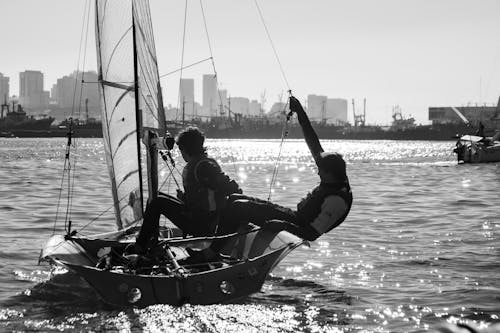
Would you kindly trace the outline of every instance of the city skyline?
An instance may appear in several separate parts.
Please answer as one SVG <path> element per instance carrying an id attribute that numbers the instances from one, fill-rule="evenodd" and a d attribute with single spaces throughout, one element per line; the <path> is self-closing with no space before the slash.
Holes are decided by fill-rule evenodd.
<path id="1" fill-rule="evenodd" d="M 383 0 L 375 1 L 316 1 L 305 3 L 297 1 L 276 1 L 259 4 L 291 89 L 302 101 L 310 94 L 324 95 L 335 98 L 355 99 L 358 103 L 367 98 L 367 122 L 381 124 L 390 122 L 392 105 L 400 105 L 405 115 L 413 115 L 419 123 L 428 121 L 428 107 L 441 105 L 496 104 L 500 90 L 500 75 L 499 70 L 500 46 L 495 35 L 500 26 L 496 16 L 500 9 L 500 2 L 487 0 L 481 2 L 444 0 L 431 2 Z M 18 94 L 18 73 L 29 67 L 46 73 L 45 86 L 49 87 L 59 78 L 76 69 L 85 2 L 46 1 L 42 3 L 27 0 L 12 2 L 1 2 L 0 9 L 4 12 L 23 14 L 7 16 L 0 24 L 3 31 L 14 26 L 13 32 L 4 36 L 4 43 L 10 51 L 2 53 L 0 72 L 10 78 L 10 95 Z M 208 27 L 221 89 L 227 90 L 231 96 L 244 96 L 257 101 L 265 90 L 269 102 L 288 89 L 277 64 L 256 8 L 252 1 L 234 3 L 222 0 L 204 4 Z M 161 75 L 179 69 L 184 12 L 184 2 L 150 1 Z M 189 3 L 184 66 L 197 62 L 210 56 L 199 5 Z M 179 85 L 179 72 L 162 78 L 166 104 L 177 105 Z M 85 70 L 95 70 L 95 46 L 93 38 L 93 20 L 91 16 L 88 38 Z M 202 73 L 210 73 L 211 63 L 207 61 L 200 65 L 183 71 L 183 78 L 200 77 Z M 200 101 L 201 85 L 196 84 L 195 99 Z"/>
<path id="2" fill-rule="evenodd" d="M 62 108 L 69 112 L 73 108 L 80 110 L 84 107 L 88 107 L 93 110 L 97 110 L 99 101 L 98 90 L 96 83 L 98 79 L 96 71 L 74 72 L 57 79 L 49 91 L 45 90 L 44 73 L 36 70 L 28 70 L 19 73 L 21 96 L 7 94 L 8 98 L 13 99 L 34 114 L 60 114 Z M 229 109 L 234 113 L 246 116 L 260 116 L 264 114 L 274 117 L 279 113 L 283 112 L 285 105 L 282 100 L 270 101 L 270 107 L 266 108 L 260 103 L 265 101 L 263 95 L 259 101 L 242 96 L 229 96 L 227 90 L 221 89 L 217 91 L 217 81 L 212 74 L 203 74 L 201 82 L 203 92 L 202 101 L 194 99 L 195 78 L 181 78 L 180 85 L 179 105 L 165 104 L 165 109 L 175 113 L 165 115 L 168 120 L 179 120 L 184 114 L 187 119 L 212 117 L 227 113 Z M 347 119 L 347 99 L 331 98 L 310 93 L 304 101 L 304 106 L 308 112 L 310 118 L 314 121 L 324 121 L 330 123 L 345 123 Z M 9 91 L 9 77 L 4 77 L 0 72 L 0 92 Z M 185 113 L 180 112 L 184 108 Z M 78 105 L 79 100 L 82 105 Z"/>

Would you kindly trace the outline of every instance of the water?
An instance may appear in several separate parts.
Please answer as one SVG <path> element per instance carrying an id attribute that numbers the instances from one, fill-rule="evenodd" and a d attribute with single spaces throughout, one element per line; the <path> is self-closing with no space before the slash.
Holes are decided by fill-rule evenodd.
<path id="1" fill-rule="evenodd" d="M 80 331 L 235 332 L 324 332 L 416 332 L 428 330 L 439 323 L 461 321 L 486 326 L 500 321 L 500 237 L 499 194 L 500 164 L 457 165 L 451 150 L 454 142 L 378 141 L 324 141 L 324 149 L 340 151 L 347 161 L 354 198 L 354 204 L 348 219 L 331 233 L 323 236 L 309 248 L 303 247 L 294 251 L 273 271 L 260 292 L 233 304 L 177 307 L 158 305 L 140 309 L 114 309 L 102 303 L 90 287 L 76 275 L 63 271 L 51 272 L 47 265 L 36 265 L 40 249 L 53 231 L 64 159 L 65 140 L 55 139 L 0 139 L 0 183 L 2 190 L 0 204 L 0 219 L 2 226 L 0 237 L 0 331 Z M 78 139 L 78 162 L 72 165 L 77 175 L 72 217 L 75 227 L 82 226 L 101 213 L 102 225 L 90 224 L 83 233 L 107 231 L 114 225 L 102 143 L 97 139 Z M 220 161 L 227 173 L 239 181 L 246 194 L 267 198 L 275 160 L 279 150 L 279 141 L 239 140 L 208 140 L 209 153 Z M 292 208 L 317 182 L 318 177 L 306 146 L 301 140 L 290 140 L 285 143 L 272 200 Z M 174 181 L 165 180 L 163 190 L 175 190 Z M 167 180 L 168 170 L 162 169 L 161 176 Z M 65 203 L 64 195 L 59 215 L 63 214 Z"/>

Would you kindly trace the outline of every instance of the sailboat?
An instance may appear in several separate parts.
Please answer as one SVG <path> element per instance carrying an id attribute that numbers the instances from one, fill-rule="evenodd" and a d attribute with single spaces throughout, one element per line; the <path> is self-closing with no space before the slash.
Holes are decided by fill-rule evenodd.
<path id="1" fill-rule="evenodd" d="M 473 135 L 462 135 L 457 141 L 453 151 L 457 156 L 458 163 L 475 163 L 500 162 L 500 130 L 496 134 L 490 137 Z"/>
<path id="2" fill-rule="evenodd" d="M 64 234 L 51 236 L 42 250 L 40 258 L 56 265 L 62 266 L 82 277 L 95 289 L 104 302 L 116 306 L 146 306 L 154 304 L 210 304 L 232 301 L 259 291 L 270 271 L 292 250 L 303 244 L 303 240 L 285 231 L 276 231 L 250 226 L 238 233 L 216 237 L 191 238 L 171 237 L 161 237 L 155 251 L 156 259 L 151 261 L 141 256 L 127 254 L 126 247 L 135 242 L 135 236 L 139 229 L 137 223 L 142 221 L 146 198 L 155 198 L 158 193 L 158 150 L 169 148 L 163 145 L 166 133 L 165 120 L 149 4 L 147 0 L 96 0 L 96 37 L 100 93 L 103 124 L 103 137 L 113 199 L 117 230 L 111 230 L 107 233 L 84 237 L 67 222 Z M 187 248 L 200 249 L 207 248 L 215 239 L 224 241 L 226 245 L 221 252 L 226 255 L 220 261 L 189 264 Z"/>

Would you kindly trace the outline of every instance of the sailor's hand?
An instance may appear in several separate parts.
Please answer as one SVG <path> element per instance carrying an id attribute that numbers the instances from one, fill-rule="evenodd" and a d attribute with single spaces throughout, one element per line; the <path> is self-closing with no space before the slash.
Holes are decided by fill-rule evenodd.
<path id="1" fill-rule="evenodd" d="M 175 140 L 173 136 L 171 136 L 168 132 L 164 139 L 164 143 L 165 147 L 169 150 L 171 150 L 173 149 L 175 144 Z"/>
<path id="2" fill-rule="evenodd" d="M 289 101 L 290 106 L 290 110 L 293 114 L 293 112 L 297 113 L 300 112 L 304 112 L 303 108 L 302 108 L 301 104 L 294 96 L 290 96 Z"/>

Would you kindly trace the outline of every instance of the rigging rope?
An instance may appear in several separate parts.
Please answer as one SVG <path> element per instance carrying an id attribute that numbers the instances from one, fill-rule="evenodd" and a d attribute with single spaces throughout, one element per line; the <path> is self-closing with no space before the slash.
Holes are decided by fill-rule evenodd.
<path id="1" fill-rule="evenodd" d="M 188 0 L 185 0 L 185 11 L 184 15 L 183 32 L 182 44 L 181 59 L 180 74 L 179 81 L 179 85 L 177 103 L 177 108 L 176 119 L 178 119 L 180 108 L 180 102 L 182 85 L 183 71 L 184 64 L 185 42 L 186 36 L 187 16 L 188 4 Z"/>
<path id="2" fill-rule="evenodd" d="M 219 100 L 221 104 L 222 105 L 223 103 L 221 92 L 218 81 L 218 76 L 213 55 L 210 36 L 209 34 L 207 22 L 202 0 L 199 0 L 201 10 L 203 19 L 206 36 L 210 54 L 210 58 L 211 60 L 214 73 L 214 77 L 216 80 L 217 88 L 217 92 L 219 96 Z M 235 175 L 237 175 L 236 163 L 235 159 L 233 155 L 230 155 L 233 162 L 233 166 Z M 231 116 L 231 112 L 232 112 L 229 107 L 227 107 L 228 111 L 228 115 L 230 119 Z M 225 106 L 221 106 L 224 108 Z"/>
<path id="3" fill-rule="evenodd" d="M 86 49 L 88 37 L 91 1 L 87 0 L 84 5 L 82 24 L 78 55 L 76 75 L 75 78 L 75 85 L 73 93 L 73 99 L 71 111 L 71 117 L 69 117 L 68 142 L 65 149 L 65 158 L 59 191 L 59 195 L 57 203 L 56 212 L 54 220 L 53 235 L 55 232 L 56 226 L 59 215 L 59 211 L 61 204 L 63 186 L 67 173 L 67 189 L 68 193 L 67 196 L 65 220 L 65 229 L 68 230 L 67 228 L 71 225 L 71 210 L 74 193 L 75 172 L 71 173 L 72 167 L 76 168 L 76 156 L 74 159 L 74 165 L 71 164 L 70 155 L 72 144 L 71 138 L 73 129 L 73 116 L 75 113 L 75 108 L 76 96 L 82 53 L 82 45 L 84 44 Z M 83 71 L 85 67 L 86 50 L 84 52 Z M 80 105 L 81 107 L 82 87 L 81 85 L 80 96 Z M 76 142 L 73 145 L 76 153 Z M 85 43 L 83 41 L 85 35 Z"/>
<path id="4" fill-rule="evenodd" d="M 280 68 L 282 76 L 288 89 L 288 91 L 291 91 L 291 89 L 281 62 L 270 34 L 266 24 L 261 10 L 258 4 L 257 0 L 253 0 L 256 6 L 262 23 L 266 32 L 266 34 L 273 50 L 275 56 Z"/>
<path id="5" fill-rule="evenodd" d="M 80 121 L 82 103 L 83 95 L 83 89 L 84 77 L 86 65 L 86 59 L 88 42 L 88 38 L 90 21 L 90 16 L 91 2 L 90 0 L 86 3 L 88 3 L 86 15 L 86 25 L 83 58 L 81 71 L 82 75 L 80 86 L 80 91 L 78 103 L 79 106 L 78 111 L 78 118 Z M 68 209 L 69 211 L 69 218 L 71 218 L 72 210 L 72 206 L 75 190 L 76 169 L 77 161 L 77 148 L 78 150 L 77 142 L 77 138 L 74 137 L 74 149 L 73 170 L 72 179 L 70 189 L 70 200 Z M 70 135 L 75 134 L 71 132 Z M 69 131 L 72 131 L 71 127 Z"/>
<path id="6" fill-rule="evenodd" d="M 206 58 L 197 62 L 185 66 L 170 72 L 160 75 L 159 78 L 162 78 L 170 75 L 183 70 L 194 66 L 204 62 L 212 59 L 212 57 L 207 57 L 209 58 Z"/>
<path id="7" fill-rule="evenodd" d="M 175 182 L 178 189 L 180 189 L 180 186 L 177 180 L 173 174 L 173 169 L 170 167 L 169 162 L 172 164 L 173 168 L 179 172 L 176 167 L 172 158 L 169 152 L 165 153 L 162 151 L 160 151 L 160 154 L 165 163 L 168 168 L 170 172 L 170 174 L 173 178 Z"/>
<path id="8" fill-rule="evenodd" d="M 81 235 L 81 231 L 85 229 L 100 218 L 102 216 L 109 211 L 114 208 L 114 205 L 111 205 L 111 206 L 103 211 L 92 219 L 86 224 L 78 230 L 78 234 L 79 232 Z M 166 167 L 168 167 L 170 171 L 170 174 L 165 180 L 159 188 L 161 189 L 164 185 L 166 181 L 170 179 L 171 175 L 177 185 L 179 188 L 179 185 L 173 173 L 173 171 L 167 163 Z M 127 198 L 128 194 L 126 194 L 118 201 L 121 201 Z M 138 224 L 139 220 L 129 225 Z M 159 172 L 166 168 L 164 167 L 160 169 L 159 168 Z M 174 168 L 175 170 L 179 172 L 177 168 Z"/>
<path id="9" fill-rule="evenodd" d="M 279 56 L 277 52 L 276 48 L 272 39 L 265 21 L 260 7 L 257 1 L 258 0 L 254 0 L 255 5 L 264 28 L 268 39 L 274 53 L 276 60 L 278 64 L 284 81 L 288 89 L 289 96 L 291 96 L 291 88 L 284 70 Z M 288 134 L 288 123 L 291 116 L 290 112 L 286 117 L 285 121 L 283 126 L 281 140 L 278 155 L 276 160 L 270 185 L 268 197 L 269 202 L 271 198 L 272 189 L 276 180 L 278 172 L 279 165 L 282 149 L 284 141 Z M 288 100 L 282 112 L 285 113 L 288 105 Z"/>
<path id="10" fill-rule="evenodd" d="M 288 134 L 288 124 L 290 120 L 291 116 L 291 112 L 286 116 L 285 121 L 282 130 L 281 140 L 280 144 L 277 158 L 275 164 L 272 177 L 270 182 L 270 186 L 267 200 L 270 201 L 271 199 L 272 190 L 277 177 L 279 165 L 280 157 L 281 157 L 282 149 L 284 141 Z M 287 112 L 286 111 L 288 104 L 288 100 L 284 107 L 283 112 Z M 289 92 L 291 96 L 291 91 L 289 91 Z"/>

